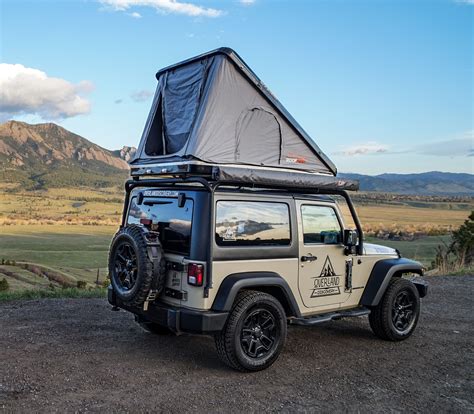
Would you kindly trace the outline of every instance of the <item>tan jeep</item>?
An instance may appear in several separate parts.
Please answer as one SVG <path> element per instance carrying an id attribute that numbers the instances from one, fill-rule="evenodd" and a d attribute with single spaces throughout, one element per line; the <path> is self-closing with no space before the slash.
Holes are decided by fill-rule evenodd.
<path id="1" fill-rule="evenodd" d="M 344 317 L 368 315 L 371 327 L 377 336 L 386 340 L 399 341 L 407 338 L 415 331 L 420 311 L 420 298 L 427 293 L 427 285 L 420 277 L 410 281 L 403 275 L 422 274 L 422 264 L 399 257 L 399 253 L 391 248 L 363 243 L 363 234 L 349 196 L 344 190 L 319 190 L 318 194 L 296 188 L 292 190 L 238 186 L 191 177 L 184 179 L 167 179 L 129 180 L 122 226 L 114 238 L 110 250 L 109 270 L 111 278 L 109 301 L 113 306 L 132 311 L 142 326 L 154 333 L 174 332 L 214 335 L 218 354 L 222 361 L 233 368 L 244 371 L 260 370 L 269 366 L 276 360 L 284 345 L 288 324 L 312 325 Z M 334 194 L 345 197 L 358 230 L 347 227 L 338 205 L 333 198 Z"/>
<path id="2" fill-rule="evenodd" d="M 230 48 L 220 48 L 162 69 L 156 75 L 158 84 L 149 115 L 135 157 L 131 162 L 131 180 L 127 182 L 122 225 L 112 242 L 109 260 L 110 287 L 109 302 L 116 308 L 127 309 L 135 314 L 137 322 L 152 332 L 198 333 L 214 335 L 219 356 L 228 365 L 243 372 L 265 369 L 276 360 L 285 342 L 288 324 L 312 325 L 344 317 L 368 315 L 371 326 L 377 336 L 390 340 L 403 340 L 412 334 L 419 319 L 420 299 L 427 293 L 427 285 L 420 279 L 412 281 L 402 277 L 405 273 L 422 275 L 422 264 L 402 258 L 394 249 L 364 244 L 362 229 L 347 191 L 358 189 L 358 183 L 338 178 L 336 167 L 241 58 Z M 353 222 L 346 224 L 333 195 L 346 199 Z"/>

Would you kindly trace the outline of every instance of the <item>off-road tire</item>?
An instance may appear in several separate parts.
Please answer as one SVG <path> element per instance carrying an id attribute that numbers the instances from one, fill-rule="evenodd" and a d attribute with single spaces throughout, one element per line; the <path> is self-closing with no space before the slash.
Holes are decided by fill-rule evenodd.
<path id="1" fill-rule="evenodd" d="M 399 341 L 406 339 L 414 332 L 419 318 L 420 310 L 420 300 L 418 291 L 414 284 L 408 280 L 399 277 L 395 277 L 390 282 L 379 304 L 371 309 L 369 316 L 369 323 L 375 335 L 384 340 Z M 394 302 L 399 294 L 405 290 L 413 298 L 414 302 L 413 316 L 412 320 L 407 328 L 406 332 L 401 332 L 394 326 L 393 317 L 393 310 Z"/>
<path id="2" fill-rule="evenodd" d="M 146 232 L 140 225 L 130 225 L 120 229 L 115 235 L 111 243 L 109 254 L 108 268 L 111 284 L 118 298 L 129 306 L 141 307 L 152 289 L 159 291 L 163 290 L 164 278 L 166 272 L 163 251 L 160 245 L 156 242 L 156 250 L 158 259 L 154 260 L 157 264 L 155 269 L 152 259 L 149 257 L 147 245 Z M 137 268 L 136 275 L 136 281 L 133 287 L 129 290 L 125 291 L 121 286 L 114 268 L 114 263 L 116 250 L 121 243 L 128 243 L 133 249 L 136 259 Z"/>
<path id="3" fill-rule="evenodd" d="M 244 372 L 257 371 L 265 369 L 272 365 L 278 357 L 285 343 L 287 331 L 287 321 L 284 309 L 280 303 L 275 297 L 268 294 L 256 291 L 242 291 L 237 296 L 225 326 L 221 332 L 215 335 L 215 342 L 218 355 L 222 362 L 232 368 Z M 275 340 L 268 354 L 262 357 L 252 358 L 247 355 L 243 348 L 241 341 L 242 330 L 244 321 L 253 313 L 260 309 L 272 315 L 274 322 L 277 335 Z"/>
<path id="4" fill-rule="evenodd" d="M 157 335 L 170 335 L 174 333 L 168 328 L 158 324 L 151 322 L 140 316 L 136 315 L 135 316 L 135 322 L 142 328 L 148 332 Z"/>

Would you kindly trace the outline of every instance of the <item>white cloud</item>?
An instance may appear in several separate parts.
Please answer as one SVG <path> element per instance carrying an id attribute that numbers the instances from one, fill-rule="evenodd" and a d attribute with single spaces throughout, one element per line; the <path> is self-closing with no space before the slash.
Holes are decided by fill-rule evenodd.
<path id="1" fill-rule="evenodd" d="M 248 6 L 252 5 L 256 3 L 256 0 L 239 0 L 240 4 L 245 5 L 243 6 Z"/>
<path id="2" fill-rule="evenodd" d="M 474 131 L 470 131 L 465 134 L 463 138 L 459 138 L 443 141 L 439 141 L 427 144 L 418 145 L 410 152 L 414 152 L 418 154 L 448 157 L 463 156 L 474 156 Z"/>
<path id="3" fill-rule="evenodd" d="M 140 13 L 136 12 L 131 12 L 133 13 L 128 14 L 132 17 L 136 19 L 139 19 L 143 16 Z"/>
<path id="4" fill-rule="evenodd" d="M 102 4 L 111 8 L 116 11 L 124 11 L 129 9 L 132 7 L 151 7 L 161 12 L 170 13 L 183 14 L 196 17 L 198 16 L 209 17 L 218 17 L 222 15 L 224 11 L 211 8 L 206 8 L 193 3 L 188 3 L 175 0 L 99 0 Z"/>
<path id="5" fill-rule="evenodd" d="M 384 153 L 388 152 L 389 148 L 387 145 L 382 144 L 372 141 L 369 142 L 346 147 L 339 151 L 334 153 L 337 155 L 352 156 L 363 155 Z"/>
<path id="6" fill-rule="evenodd" d="M 345 147 L 338 151 L 333 153 L 335 155 L 352 157 L 350 156 L 377 154 L 385 154 L 389 155 L 400 154 L 414 154 L 426 156 L 451 157 L 474 157 L 474 131 L 468 131 L 451 139 L 440 141 L 434 141 L 397 149 L 392 149 L 387 145 L 378 143 L 374 141 Z"/>
<path id="7" fill-rule="evenodd" d="M 474 5 L 474 0 L 453 0 L 457 3 L 470 5 Z"/>
<path id="8" fill-rule="evenodd" d="M 146 90 L 139 90 L 141 91 L 136 91 L 131 93 L 130 96 L 135 102 L 141 102 L 146 101 L 151 98 L 154 94 L 152 91 Z"/>
<path id="9" fill-rule="evenodd" d="M 0 116 L 3 120 L 18 115 L 38 115 L 44 119 L 53 119 L 66 118 L 90 112 L 90 102 L 81 95 L 86 94 L 93 89 L 93 84 L 87 80 L 74 84 L 60 78 L 50 77 L 44 72 L 40 70 L 26 67 L 20 64 L 14 64 L 0 63 Z"/>

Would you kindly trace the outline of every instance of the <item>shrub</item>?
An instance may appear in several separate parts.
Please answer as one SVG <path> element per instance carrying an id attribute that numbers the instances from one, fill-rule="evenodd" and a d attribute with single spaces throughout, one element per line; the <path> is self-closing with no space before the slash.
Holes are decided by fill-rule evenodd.
<path id="1" fill-rule="evenodd" d="M 458 230 L 452 232 L 451 242 L 437 247 L 437 253 L 433 265 L 437 268 L 440 273 L 444 274 L 461 272 L 464 269 L 470 269 L 474 261 L 474 211 L 472 211 L 469 217 Z"/>
<path id="2" fill-rule="evenodd" d="M 87 282 L 86 281 L 78 280 L 77 283 L 77 288 L 80 289 L 85 289 L 87 285 Z"/>
<path id="3" fill-rule="evenodd" d="M 457 257 L 459 267 L 470 266 L 474 261 L 474 211 L 472 211 L 469 217 L 459 229 L 453 232 L 452 239 L 453 239 L 452 248 L 455 253 Z"/>
<path id="4" fill-rule="evenodd" d="M 8 281 L 4 278 L 1 280 L 0 281 L 0 291 L 5 291 L 9 290 L 9 285 Z"/>

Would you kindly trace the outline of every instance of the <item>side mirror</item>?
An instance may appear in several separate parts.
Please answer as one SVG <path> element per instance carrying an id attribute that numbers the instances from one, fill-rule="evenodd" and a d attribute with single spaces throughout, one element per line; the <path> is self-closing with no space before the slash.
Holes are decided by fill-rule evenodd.
<path id="1" fill-rule="evenodd" d="M 358 232 L 355 230 L 350 230 L 346 229 L 345 231 L 344 229 L 344 244 L 345 246 L 350 248 L 356 246 L 358 241 Z"/>

